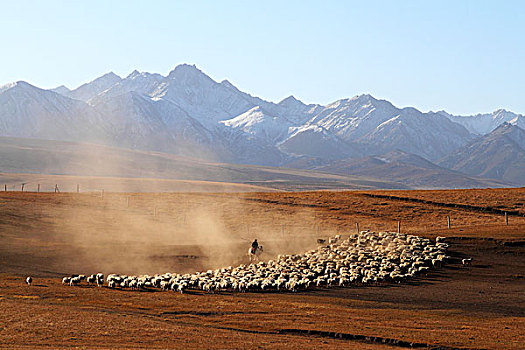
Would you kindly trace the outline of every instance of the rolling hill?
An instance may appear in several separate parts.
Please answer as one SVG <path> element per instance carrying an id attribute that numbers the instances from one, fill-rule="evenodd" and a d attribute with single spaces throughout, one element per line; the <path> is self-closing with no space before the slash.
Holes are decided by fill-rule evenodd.
<path id="1" fill-rule="evenodd" d="M 23 174 L 39 174 L 109 178 L 173 180 L 233 183 L 257 186 L 262 188 L 295 190 L 314 189 L 346 189 L 367 188 L 371 189 L 388 188 L 408 188 L 407 186 L 394 182 L 378 180 L 372 177 L 364 177 L 329 174 L 317 171 L 219 163 L 194 159 L 161 152 L 136 151 L 92 144 L 29 139 L 0 137 L 0 173 L 15 174 L 19 185 L 25 181 Z"/>

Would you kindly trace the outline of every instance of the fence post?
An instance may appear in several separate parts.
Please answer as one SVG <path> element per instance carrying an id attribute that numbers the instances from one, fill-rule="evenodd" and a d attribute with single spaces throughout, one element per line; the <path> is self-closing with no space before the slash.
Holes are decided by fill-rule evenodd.
<path id="1" fill-rule="evenodd" d="M 40 184 L 38 184 L 37 187 L 37 193 L 41 192 L 40 191 Z"/>
<path id="2" fill-rule="evenodd" d="M 360 231 L 359 230 L 359 223 L 356 223 L 356 229 L 358 235 Z"/>
<path id="3" fill-rule="evenodd" d="M 402 221 L 398 220 L 398 227 L 397 230 L 399 234 L 401 230 L 401 222 Z"/>
<path id="4" fill-rule="evenodd" d="M 509 213 L 505 212 L 505 222 L 507 226 L 508 224 L 508 214 Z"/>
<path id="5" fill-rule="evenodd" d="M 7 184 L 4 185 L 5 192 L 7 192 Z"/>
<path id="6" fill-rule="evenodd" d="M 25 191 L 24 190 L 24 185 L 26 184 L 22 183 L 21 188 L 21 192 Z"/>
<path id="7" fill-rule="evenodd" d="M 451 216 L 447 216 L 447 224 L 449 230 L 451 228 L 450 217 Z"/>

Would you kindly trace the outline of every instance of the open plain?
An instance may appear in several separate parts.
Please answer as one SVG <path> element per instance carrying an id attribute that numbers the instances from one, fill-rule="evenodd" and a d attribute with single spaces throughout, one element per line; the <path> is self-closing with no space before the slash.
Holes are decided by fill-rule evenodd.
<path id="1" fill-rule="evenodd" d="M 525 189 L 498 189 L 425 191 L 351 191 L 212 193 L 59 193 L 0 192 L 0 348 L 6 348 L 286 348 L 345 348 L 382 349 L 412 347 L 448 349 L 523 349 L 525 341 Z M 255 237 L 266 248 L 262 258 L 266 260 L 284 253 L 298 253 L 316 247 L 318 238 L 354 233 L 358 222 L 360 230 L 397 231 L 399 220 L 402 232 L 433 238 L 447 236 L 449 262 L 440 268 L 402 284 L 383 283 L 289 293 L 207 293 L 192 291 L 182 294 L 157 290 L 131 291 L 83 285 L 76 287 L 62 286 L 61 277 L 75 273 L 151 274 L 169 272 L 189 272 L 246 263 L 246 249 Z M 470 267 L 460 264 L 463 258 L 474 258 Z M 27 286 L 24 281 L 28 275 L 33 276 L 33 286 Z"/>

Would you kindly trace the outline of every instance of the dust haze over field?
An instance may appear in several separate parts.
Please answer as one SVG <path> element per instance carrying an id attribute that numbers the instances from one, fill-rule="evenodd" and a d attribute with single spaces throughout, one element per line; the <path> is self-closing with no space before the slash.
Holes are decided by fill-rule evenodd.
<path id="1" fill-rule="evenodd" d="M 311 238 L 311 232 L 315 232 L 315 216 L 309 208 L 288 209 L 283 213 L 278 210 L 258 211 L 260 205 L 244 199 L 244 194 L 233 196 L 222 194 L 129 194 L 113 193 L 95 194 L 38 194 L 26 193 L 23 198 L 36 214 L 31 224 L 36 232 L 33 236 L 43 248 L 33 257 L 37 266 L 43 255 L 53 258 L 50 265 L 40 266 L 41 270 L 65 273 L 82 273 L 101 271 L 105 273 L 150 274 L 169 272 L 191 272 L 247 262 L 246 251 L 255 237 L 265 248 L 264 258 L 271 258 L 280 253 L 301 252 L 315 245 L 315 240 Z M 331 230 L 324 230 L 323 235 L 332 234 Z M 307 229 L 309 234 L 300 233 Z M 50 206 L 49 199 L 54 203 Z"/>
<path id="2" fill-rule="evenodd" d="M 54 226 L 54 240 L 61 242 L 65 251 L 64 267 L 68 267 L 71 261 L 81 274 L 89 267 L 97 271 L 133 274 L 175 272 L 193 272 L 200 269 L 215 268 L 247 262 L 246 251 L 255 237 L 266 247 L 267 257 L 286 252 L 299 252 L 312 246 L 312 240 L 302 242 L 300 237 L 283 241 L 281 224 L 277 222 L 265 223 L 266 217 L 256 224 L 251 219 L 247 219 L 249 209 L 242 196 L 225 199 L 221 194 L 198 195 L 187 202 L 170 200 L 169 195 L 163 194 L 162 180 L 154 181 L 164 175 L 160 172 L 150 168 L 149 196 L 116 193 L 127 189 L 113 186 L 113 193 L 104 192 L 87 195 L 91 199 L 79 205 L 64 206 Z M 104 158 L 88 147 L 80 153 L 85 155 L 82 162 L 84 167 L 102 169 L 107 173 L 119 174 L 128 171 L 127 165 L 119 159 Z M 311 216 L 307 208 L 296 208 L 288 219 L 294 222 L 301 222 L 303 218 Z M 188 181 L 185 191 L 201 193 L 206 184 Z M 198 178 L 200 174 L 189 169 L 184 175 L 188 178 Z M 64 168 L 65 174 L 74 171 L 75 164 L 71 164 L 71 169 Z"/>
<path id="3" fill-rule="evenodd" d="M 301 252 L 315 244 L 313 239 L 304 239 L 301 229 L 313 232 L 315 227 L 315 216 L 309 208 L 296 208 L 282 212 L 278 210 L 258 211 L 258 204 L 245 200 L 245 193 L 234 196 L 218 193 L 181 193 L 177 194 L 161 193 L 103 193 L 72 194 L 68 193 L 47 194 L 24 193 L 22 202 L 32 213 L 28 224 L 36 235 L 29 235 L 43 247 L 30 258 L 43 270 L 59 273 L 83 273 L 101 271 L 105 273 L 150 274 L 169 272 L 192 272 L 247 262 L 246 251 L 255 237 L 265 248 L 264 258 L 273 257 L 280 253 Z M 48 257 L 52 263 L 41 264 Z M 12 221 L 20 220 L 13 216 Z"/>

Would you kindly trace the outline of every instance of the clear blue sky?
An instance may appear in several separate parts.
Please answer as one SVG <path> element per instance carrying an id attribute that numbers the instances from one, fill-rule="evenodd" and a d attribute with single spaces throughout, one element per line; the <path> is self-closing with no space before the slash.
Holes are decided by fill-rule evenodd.
<path id="1" fill-rule="evenodd" d="M 134 69 L 165 74 L 179 63 L 193 63 L 217 81 L 228 79 L 242 90 L 269 100 L 277 101 L 291 94 L 308 103 L 325 103 L 363 93 L 390 100 L 398 106 L 413 106 L 424 111 L 443 109 L 456 114 L 470 114 L 504 108 L 525 114 L 525 1 L 280 1 L 0 1 L 0 84 L 22 79 L 45 89 L 62 84 L 73 88 L 111 70 L 124 77 Z"/>

